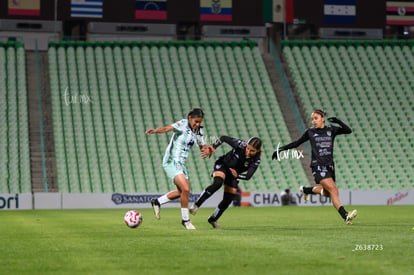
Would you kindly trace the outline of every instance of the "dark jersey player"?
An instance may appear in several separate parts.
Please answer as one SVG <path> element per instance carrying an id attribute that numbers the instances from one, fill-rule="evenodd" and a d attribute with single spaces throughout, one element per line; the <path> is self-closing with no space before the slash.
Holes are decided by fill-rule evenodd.
<path id="1" fill-rule="evenodd" d="M 239 139 L 226 136 L 221 136 L 213 145 L 214 149 L 218 147 L 223 143 L 229 144 L 233 149 L 218 158 L 213 167 L 213 183 L 205 189 L 195 203 L 190 209 L 190 213 L 195 215 L 199 207 L 220 188 L 224 183 L 224 190 L 223 199 L 219 204 L 213 213 L 208 219 L 208 221 L 214 228 L 218 228 L 221 226 L 216 222 L 232 202 L 237 193 L 237 189 L 239 180 L 249 180 L 256 171 L 260 163 L 261 147 L 262 143 L 261 139 L 254 137 L 250 138 L 247 142 Z"/>
<path id="2" fill-rule="evenodd" d="M 336 117 L 327 118 L 329 122 L 338 124 L 340 126 L 329 125 L 325 125 L 325 119 L 326 113 L 321 110 L 314 110 L 311 115 L 312 119 L 313 128 L 308 128 L 302 136 L 297 140 L 284 146 L 278 148 L 272 155 L 272 159 L 279 159 L 279 152 L 297 147 L 308 140 L 310 142 L 312 153 L 310 166 L 315 180 L 317 184 L 315 187 L 305 187 L 301 186 L 300 190 L 303 194 L 305 200 L 307 200 L 309 194 L 320 194 L 331 198 L 333 205 L 347 224 L 352 224 L 352 220 L 356 217 L 358 211 L 354 210 L 349 213 L 345 210 L 339 198 L 339 193 L 335 181 L 335 169 L 333 155 L 335 136 L 343 134 L 349 134 L 353 132 L 347 125 Z"/>

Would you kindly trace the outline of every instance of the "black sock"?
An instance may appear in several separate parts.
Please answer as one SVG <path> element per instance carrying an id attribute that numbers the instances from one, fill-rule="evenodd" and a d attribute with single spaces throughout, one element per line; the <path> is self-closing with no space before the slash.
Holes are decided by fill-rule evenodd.
<path id="1" fill-rule="evenodd" d="M 347 218 L 348 213 L 344 208 L 343 206 L 340 206 L 338 210 L 339 213 L 344 220 Z"/>
<path id="2" fill-rule="evenodd" d="M 216 209 L 213 214 L 209 217 L 208 221 L 217 221 L 224 212 L 229 206 L 232 203 L 234 196 L 233 194 L 226 192 L 224 192 L 223 196 L 223 200 L 221 201 Z"/>
<path id="3" fill-rule="evenodd" d="M 220 189 L 224 181 L 223 178 L 219 177 L 214 177 L 213 181 L 214 182 L 210 185 L 202 192 L 200 196 L 195 203 L 196 206 L 199 207 L 210 197 L 219 189 Z"/>
<path id="4" fill-rule="evenodd" d="M 304 194 L 313 194 L 313 187 L 303 187 L 303 190 Z"/>

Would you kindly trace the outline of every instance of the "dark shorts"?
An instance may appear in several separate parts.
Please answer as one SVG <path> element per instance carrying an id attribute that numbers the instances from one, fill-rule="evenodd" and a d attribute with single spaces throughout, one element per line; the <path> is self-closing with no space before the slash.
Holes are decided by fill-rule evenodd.
<path id="1" fill-rule="evenodd" d="M 312 170 L 312 174 L 317 184 L 320 184 L 320 181 L 327 178 L 332 178 L 335 182 L 335 170 L 334 165 L 323 166 L 319 165 L 317 166 L 312 166 L 311 168 Z"/>
<path id="2" fill-rule="evenodd" d="M 224 184 L 230 187 L 237 188 L 239 183 L 238 179 L 234 178 L 229 169 L 220 161 L 216 161 L 214 165 L 214 169 L 213 173 L 216 171 L 220 171 L 224 173 L 225 175 L 225 177 Z"/>

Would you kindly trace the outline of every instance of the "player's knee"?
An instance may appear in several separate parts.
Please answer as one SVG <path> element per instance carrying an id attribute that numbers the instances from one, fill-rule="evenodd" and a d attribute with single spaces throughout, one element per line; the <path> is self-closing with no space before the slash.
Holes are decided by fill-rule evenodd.
<path id="1" fill-rule="evenodd" d="M 216 176 L 213 180 L 213 184 L 206 188 L 207 191 L 211 194 L 215 193 L 218 189 L 220 189 L 224 182 L 224 179 L 222 177 Z"/>
<path id="2" fill-rule="evenodd" d="M 237 193 L 237 188 L 225 185 L 225 187 L 224 191 L 227 193 L 233 195 L 231 196 L 235 196 Z"/>
<path id="3" fill-rule="evenodd" d="M 338 189 L 335 183 L 333 182 L 332 182 L 328 191 L 329 191 L 330 194 L 333 194 L 338 195 L 339 193 Z"/>
<path id="4" fill-rule="evenodd" d="M 188 185 L 184 185 L 183 187 L 182 185 L 181 192 L 181 193 L 185 194 L 189 194 L 190 192 L 190 186 Z"/>

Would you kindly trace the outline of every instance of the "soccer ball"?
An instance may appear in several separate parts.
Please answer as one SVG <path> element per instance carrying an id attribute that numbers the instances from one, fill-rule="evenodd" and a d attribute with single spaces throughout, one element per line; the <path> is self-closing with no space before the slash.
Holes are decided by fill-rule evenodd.
<path id="1" fill-rule="evenodd" d="M 136 228 L 141 225 L 142 221 L 142 214 L 139 212 L 135 210 L 131 210 L 127 211 L 124 217 L 124 221 L 127 226 L 131 228 Z"/>

